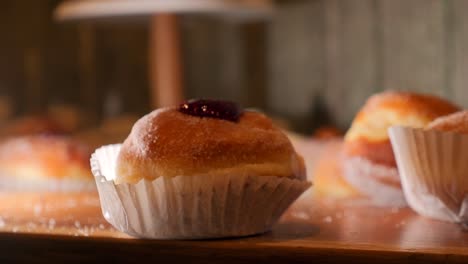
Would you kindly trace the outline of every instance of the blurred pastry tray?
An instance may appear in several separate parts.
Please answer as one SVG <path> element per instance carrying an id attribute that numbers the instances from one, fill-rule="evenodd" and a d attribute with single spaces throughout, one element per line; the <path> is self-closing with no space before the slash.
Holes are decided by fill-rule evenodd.
<path id="1" fill-rule="evenodd" d="M 194 263 L 243 263 L 247 262 L 264 263 L 339 263 L 343 262 L 376 263 L 397 263 L 404 262 L 427 263 L 468 263 L 468 232 L 463 232 L 460 227 L 454 224 L 430 220 L 417 215 L 408 208 L 382 208 L 374 207 L 361 200 L 336 200 L 316 197 L 310 192 L 302 196 L 287 212 L 271 232 L 259 236 L 231 239 L 192 241 L 165 241 L 133 239 L 115 230 L 107 224 L 101 215 L 97 195 L 81 195 L 76 197 L 53 195 L 7 195 L 0 196 L 0 247 L 3 252 L 0 256 L 0 263 L 20 262 L 37 263 L 100 263 L 109 262 L 168 263 L 168 261 Z"/>

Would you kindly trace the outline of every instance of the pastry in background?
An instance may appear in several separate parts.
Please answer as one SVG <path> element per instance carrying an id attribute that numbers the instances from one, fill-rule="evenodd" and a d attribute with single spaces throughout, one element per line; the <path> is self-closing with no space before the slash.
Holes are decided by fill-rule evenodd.
<path id="1" fill-rule="evenodd" d="M 307 179 L 315 183 L 313 190 L 314 196 L 322 198 L 338 199 L 357 198 L 361 198 L 362 194 L 359 192 L 344 179 L 342 169 L 341 158 L 343 143 L 343 138 L 336 136 L 328 137 L 328 133 L 324 138 L 320 137 L 309 137 L 289 131 L 284 131 L 288 137 L 296 150 L 303 158 L 307 168 Z"/>
<path id="2" fill-rule="evenodd" d="M 283 132 L 288 138 L 291 142 L 298 154 L 303 158 L 305 165 L 307 169 L 307 179 L 314 182 L 314 175 L 313 171 L 316 161 L 318 160 L 322 150 L 323 150 L 323 146 L 322 142 L 318 142 L 307 137 L 307 136 L 291 131 L 287 130 L 283 130 Z"/>
<path id="3" fill-rule="evenodd" d="M 468 156 L 468 111 L 462 111 L 441 117 L 428 124 L 424 129 L 396 126 L 389 129 L 389 133 L 401 176 L 404 193 L 410 207 L 421 215 L 440 220 L 459 223 L 468 228 L 468 164 L 466 160 Z"/>
<path id="4" fill-rule="evenodd" d="M 31 135 L 46 134 L 66 134 L 67 130 L 58 123 L 58 122 L 51 118 L 44 115 L 32 115 L 30 116 L 24 116 L 13 120 L 7 123 L 1 127 L 0 132 L 0 138 L 7 138 L 11 137 Z"/>
<path id="5" fill-rule="evenodd" d="M 82 126 L 83 116 L 77 108 L 69 105 L 51 105 L 46 112 L 42 113 L 22 116 L 12 119 L 5 123 L 0 127 L 0 138 L 5 138 L 21 136 L 46 134 L 51 135 L 68 135 L 78 130 Z"/>
<path id="6" fill-rule="evenodd" d="M 43 135 L 36 135 L 34 136 L 25 136 L 9 138 L 0 143 L 0 191 L 6 192 L 11 191 L 85 191 L 94 190 L 94 179 L 91 173 L 89 162 L 91 154 L 91 149 L 83 144 L 63 136 Z"/>
<path id="7" fill-rule="evenodd" d="M 343 170 L 340 158 L 343 145 L 343 140 L 328 140 L 320 145 L 322 149 L 317 157 L 313 167 L 311 168 L 314 181 L 314 195 L 318 197 L 338 199 L 359 198 L 363 195 L 345 180 L 343 176 Z"/>
<path id="8" fill-rule="evenodd" d="M 55 104 L 48 106 L 47 112 L 47 116 L 58 124 L 59 124 L 62 129 L 69 133 L 72 133 L 79 130 L 83 125 L 84 120 L 83 115 L 78 108 L 71 105 L 63 104 Z"/>
<path id="9" fill-rule="evenodd" d="M 344 153 L 344 174 L 347 181 L 357 189 L 371 198 L 377 205 L 404 206 L 406 202 L 402 190 L 395 159 L 387 131 L 389 127 L 396 125 L 418 128 L 424 127 L 433 120 L 438 117 L 450 114 L 459 110 L 457 106 L 436 96 L 398 91 L 387 91 L 371 96 L 357 115 L 345 136 Z"/>
<path id="10" fill-rule="evenodd" d="M 152 238 L 205 238 L 243 236 L 267 232 L 292 202 L 298 198 L 310 185 L 306 180 L 304 161 L 296 152 L 286 135 L 266 116 L 257 112 L 243 110 L 231 102 L 207 100 L 197 100 L 184 103 L 177 107 L 162 108 L 154 111 L 138 120 L 129 135 L 121 146 L 106 146 L 97 150 L 92 159 L 93 169 L 101 198 L 103 210 L 110 214 L 107 218 L 116 228 L 133 236 Z M 119 193 L 120 202 L 112 200 L 114 193 Z M 127 219 L 121 218 L 121 212 L 127 212 Z"/>
<path id="11" fill-rule="evenodd" d="M 342 167 L 341 168 L 340 158 L 343 142 L 340 131 L 335 126 L 323 126 L 315 130 L 312 137 L 299 134 L 289 131 L 285 131 L 285 133 L 291 141 L 295 149 L 303 158 L 307 168 L 307 179 L 314 182 L 313 192 L 315 196 L 323 198 L 339 199 L 359 197 L 359 193 L 343 178 Z"/>

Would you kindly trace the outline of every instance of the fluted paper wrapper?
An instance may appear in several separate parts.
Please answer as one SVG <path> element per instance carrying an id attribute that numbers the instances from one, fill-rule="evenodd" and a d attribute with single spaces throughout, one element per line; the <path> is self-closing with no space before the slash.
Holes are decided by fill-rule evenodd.
<path id="1" fill-rule="evenodd" d="M 389 134 L 400 174 L 405 197 L 410 207 L 421 215 L 440 220 L 455 222 L 468 223 L 468 136 L 451 133 L 394 126 L 389 129 Z"/>
<path id="2" fill-rule="evenodd" d="M 159 239 L 194 239 L 245 236 L 267 232 L 294 200 L 295 201 L 310 185 L 308 182 L 292 179 L 271 176 L 259 177 L 243 175 L 160 177 L 153 181 L 143 180 L 135 184 L 115 184 L 112 179 L 115 175 L 116 160 L 120 149 L 120 145 L 109 145 L 96 150 L 91 159 L 92 170 L 95 177 L 101 202 L 102 212 L 106 220 L 119 230 L 135 237 Z"/>

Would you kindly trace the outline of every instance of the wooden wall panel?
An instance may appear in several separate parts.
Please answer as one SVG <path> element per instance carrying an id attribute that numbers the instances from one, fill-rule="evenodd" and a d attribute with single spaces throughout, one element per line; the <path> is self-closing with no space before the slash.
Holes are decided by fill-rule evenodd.
<path id="1" fill-rule="evenodd" d="M 306 122 L 307 116 L 313 107 L 314 97 L 325 93 L 325 52 L 324 29 L 324 1 L 293 1 L 289 3 L 279 4 L 274 17 L 269 26 L 267 42 L 268 56 L 268 106 L 271 111 L 280 114 L 301 119 Z"/>
<path id="2" fill-rule="evenodd" d="M 22 71 L 24 80 L 23 93 L 24 111 L 29 113 L 34 112 L 43 111 L 51 94 L 49 81 L 62 75 L 60 72 L 55 72 L 48 78 L 47 70 L 50 69 L 50 62 L 57 57 L 56 54 L 67 49 L 63 46 L 52 54 L 47 52 L 56 41 L 53 34 L 50 34 L 53 29 L 50 17 L 51 11 L 51 1 L 27 1 L 21 0 L 16 2 L 21 10 L 20 21 L 17 21 L 19 27 L 18 32 L 18 36 L 19 44 L 22 50 Z M 63 68 L 70 64 L 65 64 L 60 66 Z M 34 30 L 30 29 L 34 26 Z"/>
<path id="3" fill-rule="evenodd" d="M 448 48 L 449 57 L 451 60 L 449 71 L 449 80 L 453 90 L 452 97 L 458 103 L 468 109 L 468 18 L 466 15 L 468 8 L 468 1 L 460 0 L 453 0 L 448 2 L 450 6 L 448 15 L 452 17 L 450 26 L 453 30 L 449 30 L 450 36 L 449 40 L 450 45 Z"/>
<path id="4" fill-rule="evenodd" d="M 43 93 L 44 85 L 43 73 L 44 67 L 44 59 L 42 51 L 44 44 L 43 34 L 45 33 L 45 13 L 47 10 L 43 2 L 37 1 L 32 2 L 23 0 L 12 2 L 8 8 L 11 13 L 6 16 L 8 22 L 2 26 L 5 26 L 6 39 L 10 42 L 6 51 L 11 54 L 11 57 L 7 55 L 8 61 L 6 65 L 6 71 L 14 77 L 5 77 L 13 81 L 9 85 L 10 89 L 14 92 L 16 110 L 21 113 L 40 110 L 41 106 L 44 101 Z"/>
<path id="5" fill-rule="evenodd" d="M 189 98 L 217 98 L 238 101 L 242 103 L 246 101 L 243 91 L 244 83 L 245 79 L 244 75 L 243 39 L 240 25 L 223 20 L 218 17 L 212 17 L 188 16 L 183 19 L 182 27 L 184 56 L 186 95 Z"/>
<path id="6" fill-rule="evenodd" d="M 58 4 L 58 0 L 47 0 L 46 11 L 42 14 L 42 18 L 45 22 L 45 30 L 41 32 L 44 43 L 41 51 L 43 59 L 43 81 L 45 97 L 43 104 L 63 104 L 80 105 L 80 92 L 81 88 L 79 80 L 79 68 L 78 55 L 79 37 L 76 23 L 60 23 L 52 19 L 54 7 Z"/>
<path id="7" fill-rule="evenodd" d="M 341 38 L 341 26 L 342 26 L 340 14 L 340 0 L 330 0 L 324 2 L 324 11 L 325 15 L 324 20 L 325 21 L 324 28 L 326 71 L 326 88 L 324 92 L 324 99 L 329 108 L 329 110 L 338 123 L 343 123 L 341 112 L 348 99 L 344 95 L 346 91 L 346 87 L 341 78 L 341 70 L 344 68 L 340 66 L 342 45 L 340 44 Z"/>
<path id="8" fill-rule="evenodd" d="M 378 19 L 376 15 L 376 4 L 374 0 L 354 1 L 343 1 L 334 0 L 326 2 L 325 8 L 326 20 L 326 41 L 327 79 L 326 100 L 338 126 L 346 128 L 351 120 L 370 94 L 374 93 L 380 87 L 380 70 L 379 66 L 380 54 L 378 34 Z"/>
<path id="9" fill-rule="evenodd" d="M 378 19 L 376 16 L 376 4 L 375 0 L 364 0 L 360 1 L 339 1 L 339 12 L 340 22 L 338 32 L 339 55 L 338 60 L 333 62 L 337 66 L 333 69 L 338 71 L 327 75 L 329 80 L 332 78 L 339 80 L 339 83 L 341 94 L 328 94 L 332 97 L 339 97 L 345 99 L 343 103 L 335 106 L 339 113 L 335 113 L 340 117 L 337 120 L 341 127 L 346 127 L 363 104 L 370 94 L 372 94 L 381 86 L 379 62 L 380 56 L 378 33 Z"/>
<path id="10" fill-rule="evenodd" d="M 100 115 L 104 117 L 117 115 L 127 112 L 146 113 L 149 109 L 149 89 L 147 79 L 148 70 L 146 57 L 148 48 L 147 43 L 147 29 L 144 25 L 136 24 L 119 24 L 108 24 L 96 25 L 96 66 L 97 84 L 96 97 L 98 98 Z"/>
<path id="11" fill-rule="evenodd" d="M 263 110 L 267 110 L 268 102 L 268 76 L 267 70 L 269 61 L 267 55 L 267 43 L 266 39 L 267 29 L 266 23 L 257 21 L 245 24 L 242 28 L 243 47 L 241 59 L 243 58 L 242 64 L 238 65 L 238 66 L 244 74 L 243 83 L 243 88 L 239 87 L 238 88 L 243 94 L 245 106 L 258 108 Z"/>
<path id="12" fill-rule="evenodd" d="M 148 74 L 148 61 L 147 56 L 149 48 L 148 47 L 149 42 L 147 33 L 149 28 L 144 24 L 136 24 L 132 24 L 127 27 L 119 27 L 115 30 L 119 32 L 120 44 L 114 56 L 119 57 L 123 57 L 123 64 L 117 73 L 122 75 L 120 80 L 124 83 L 121 88 L 124 102 L 123 103 L 123 112 L 129 112 L 141 114 L 148 112 L 150 109 Z"/>
<path id="13" fill-rule="evenodd" d="M 447 93 L 445 69 L 446 65 L 445 42 L 445 19 L 444 2 L 440 0 L 394 0 L 390 1 L 378 1 L 379 9 L 378 15 L 382 20 L 381 28 L 383 57 L 382 64 L 382 89 L 402 89 L 433 93 L 443 95 Z"/>
<path id="14" fill-rule="evenodd" d="M 13 105 L 13 112 L 18 112 L 20 109 L 19 104 L 23 101 L 20 87 L 23 83 L 21 68 L 22 64 L 20 60 L 21 56 L 21 51 L 18 44 L 17 37 L 16 38 L 18 28 L 15 26 L 12 28 L 18 18 L 19 9 L 14 1 L 5 1 L 0 9 L 0 30 L 1 34 L 0 49 L 0 87 L 1 95 L 12 101 Z"/>
<path id="15" fill-rule="evenodd" d="M 100 108 L 100 103 L 98 99 L 97 92 L 98 87 L 97 84 L 96 37 L 96 28 L 90 23 L 82 23 L 76 27 L 78 27 L 77 31 L 78 35 L 77 51 L 78 61 L 78 68 L 79 97 L 78 101 L 82 107 L 82 111 L 86 113 L 90 116 L 90 123 L 94 123 L 97 122 L 97 114 Z"/>
<path id="16" fill-rule="evenodd" d="M 216 87 L 218 84 L 219 71 L 218 62 L 219 47 L 218 43 L 219 37 L 218 23 L 214 23 L 212 19 L 198 19 L 195 17 L 185 17 L 182 22 L 183 57 L 185 93 L 187 98 L 213 97 L 216 92 Z"/>
<path id="17" fill-rule="evenodd" d="M 272 113 L 292 120 L 294 127 L 309 132 L 312 127 L 331 120 L 324 117 L 328 112 L 339 127 L 346 128 L 356 112 L 368 96 L 383 89 L 405 89 L 447 96 L 468 107 L 468 48 L 468 20 L 465 15 L 468 5 L 465 0 L 371 0 L 351 1 L 329 0 L 297 0 L 293 1 L 277 1 L 276 15 L 266 23 L 238 24 L 209 16 L 183 16 L 182 25 L 186 97 L 208 97 L 235 100 L 245 105 L 263 108 Z M 109 23 L 82 24 L 75 23 L 59 24 L 52 20 L 52 10 L 61 0 L 28 1 L 23 0 L 5 1 L 0 10 L 0 94 L 14 98 L 17 113 L 22 113 L 44 109 L 47 104 L 59 102 L 76 104 L 95 114 L 96 121 L 106 112 L 105 99 L 111 90 L 122 100 L 120 111 L 142 113 L 149 111 L 147 73 L 147 60 L 148 44 L 147 28 L 144 23 Z"/>
<path id="18" fill-rule="evenodd" d="M 46 105 L 60 103 L 73 104 L 93 113 L 97 121 L 103 112 L 104 96 L 110 89 L 118 90 L 123 102 L 121 111 L 143 113 L 149 111 L 146 62 L 147 42 L 146 26 L 142 23 L 129 25 L 123 24 L 100 26 L 98 31 L 93 26 L 76 23 L 58 23 L 52 19 L 53 10 L 60 0 L 34 1 L 19 0 L 17 1 L 7 1 L 0 12 L 0 30 L 2 34 L 0 45 L 0 94 L 12 97 L 17 113 L 28 113 L 46 110 Z"/>
<path id="19" fill-rule="evenodd" d="M 219 73 L 219 80 L 218 87 L 215 87 L 216 94 L 214 92 L 215 97 L 236 101 L 242 104 L 246 104 L 247 96 L 244 87 L 246 87 L 246 78 L 244 70 L 246 63 L 244 55 L 243 57 L 244 51 L 242 29 L 240 24 L 227 21 L 220 21 L 219 34 L 218 50 L 219 62 L 218 61 Z"/>

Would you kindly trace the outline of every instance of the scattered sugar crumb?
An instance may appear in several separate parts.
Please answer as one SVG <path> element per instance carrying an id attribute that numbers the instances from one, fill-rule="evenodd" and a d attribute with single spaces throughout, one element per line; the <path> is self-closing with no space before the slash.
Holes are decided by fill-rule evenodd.
<path id="1" fill-rule="evenodd" d="M 398 228 L 405 225 L 407 223 L 404 221 L 402 221 L 398 223 L 394 226 L 397 228 Z"/>
<path id="2" fill-rule="evenodd" d="M 37 224 L 33 222 L 28 222 L 27 225 L 28 230 L 35 229 L 37 228 Z"/>
<path id="3" fill-rule="evenodd" d="M 76 235 L 78 235 L 89 236 L 90 232 L 89 231 L 89 227 L 85 225 L 85 226 L 82 227 L 84 228 L 79 228 L 77 231 Z"/>
<path id="4" fill-rule="evenodd" d="M 48 224 L 48 228 L 50 229 L 54 229 L 54 228 L 56 224 L 56 220 L 54 218 L 50 218 L 52 219 L 49 219 Z"/>
<path id="5" fill-rule="evenodd" d="M 294 212 L 294 217 L 305 220 L 309 219 L 309 217 L 306 213 L 302 212 L 296 212 L 295 214 Z"/>
<path id="6" fill-rule="evenodd" d="M 335 216 L 337 219 L 341 219 L 343 217 L 343 213 L 341 212 L 336 212 Z"/>
<path id="7" fill-rule="evenodd" d="M 43 209 L 41 205 L 40 204 L 36 204 L 35 206 L 34 204 L 33 211 L 34 209 L 34 213 L 36 216 L 40 215 Z"/>
<path id="8" fill-rule="evenodd" d="M 73 208 L 77 206 L 77 201 L 73 199 L 70 199 L 66 201 L 66 206 L 70 208 Z"/>
<path id="9" fill-rule="evenodd" d="M 331 223 L 333 220 L 331 216 L 327 216 L 323 218 L 323 221 L 327 223 Z"/>

